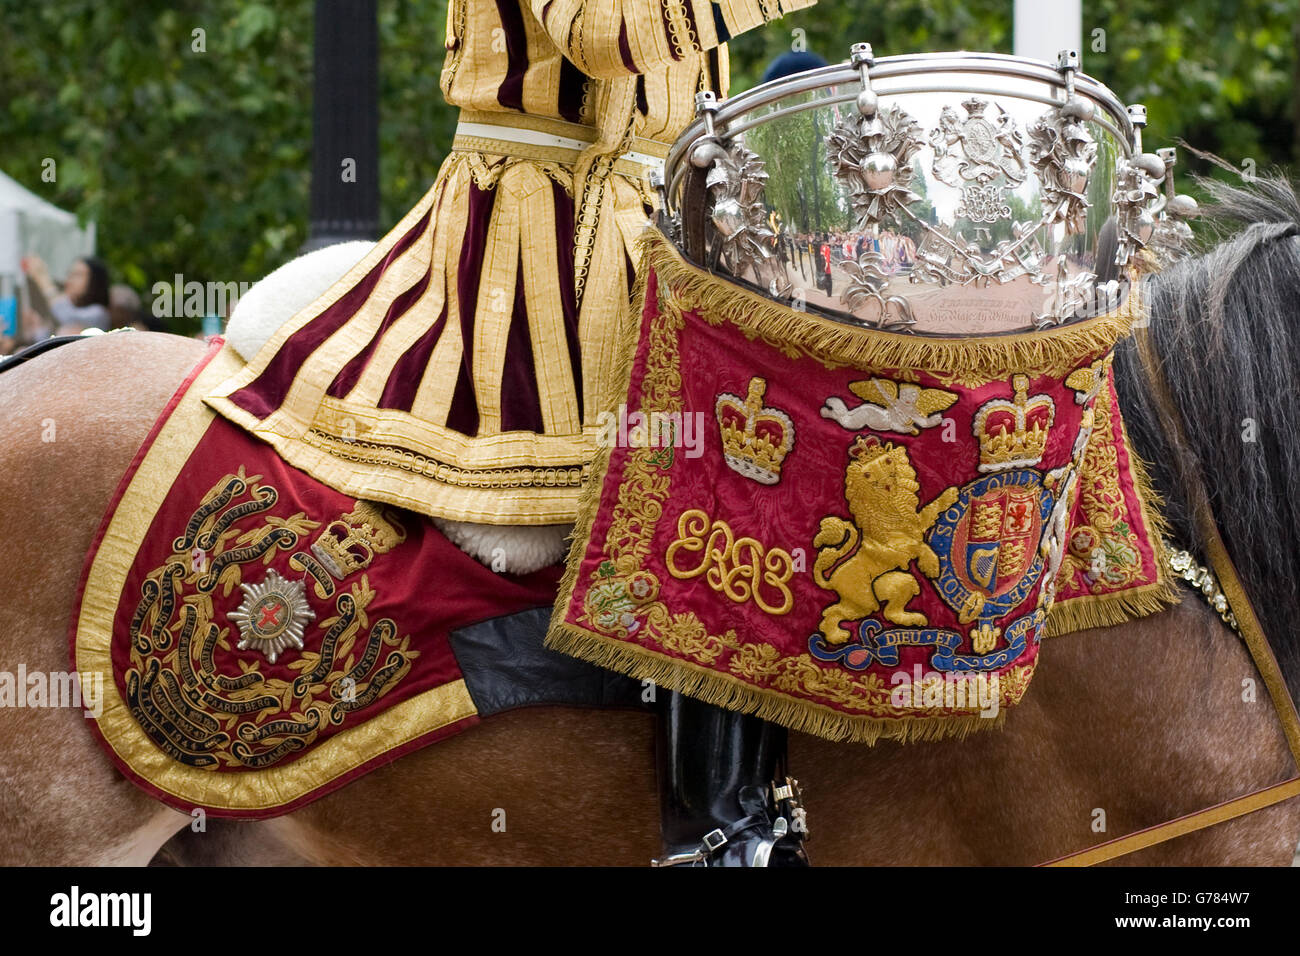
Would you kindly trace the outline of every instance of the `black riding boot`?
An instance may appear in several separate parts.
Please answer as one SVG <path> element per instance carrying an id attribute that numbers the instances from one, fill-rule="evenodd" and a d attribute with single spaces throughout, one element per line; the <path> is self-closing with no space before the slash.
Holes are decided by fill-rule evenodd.
<path id="1" fill-rule="evenodd" d="M 654 861 L 654 865 L 741 866 L 808 865 L 802 842 L 806 834 L 805 816 L 799 802 L 797 782 L 785 778 L 787 731 L 781 726 L 660 689 L 657 749 L 664 856 Z"/>

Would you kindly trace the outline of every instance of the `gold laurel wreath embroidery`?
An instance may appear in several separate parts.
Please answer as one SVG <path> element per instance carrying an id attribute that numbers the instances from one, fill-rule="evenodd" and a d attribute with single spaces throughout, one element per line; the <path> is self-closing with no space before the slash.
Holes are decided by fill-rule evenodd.
<path id="1" fill-rule="evenodd" d="M 758 687 L 830 703 L 870 717 L 917 717 L 913 707 L 895 705 L 890 698 L 895 690 L 876 674 L 859 675 L 822 666 L 807 653 L 784 657 L 770 644 L 742 642 L 733 629 L 713 635 L 693 611 L 673 613 L 661 600 L 628 602 L 638 638 L 703 667 L 715 669 L 726 654 L 726 670 Z M 633 576 L 652 583 L 657 594 L 659 579 L 645 568 L 655 529 L 669 495 L 672 449 L 633 448 L 628 455 L 603 546 L 606 561 L 593 574 L 579 620 L 595 631 L 626 639 L 634 633 L 626 623 L 599 622 L 594 598 L 612 586 L 622 586 L 630 593 Z M 641 412 L 679 412 L 681 405 L 678 336 L 685 327 L 684 311 L 700 308 L 660 284 L 658 310 L 649 327 Z M 999 677 L 1001 702 L 1005 707 L 1020 702 L 1034 670 L 1033 663 L 1014 666 Z M 978 713 L 978 704 L 970 704 L 963 712 Z"/>
<path id="2" fill-rule="evenodd" d="M 131 624 L 129 665 L 125 672 L 130 710 L 150 738 L 175 759 L 205 769 L 266 767 L 309 747 L 326 725 L 342 723 L 348 713 L 383 697 L 407 676 L 419 652 L 410 649 L 410 635 L 398 638 L 396 627 L 387 619 L 371 623 L 365 611 L 376 595 L 365 574 L 335 601 L 340 614 L 315 623 L 326 637 L 319 651 L 303 651 L 286 666 L 301 673 L 293 682 L 262 675 L 255 659 L 239 658 L 239 675 L 220 674 L 210 665 L 216 649 L 231 652 L 231 628 L 215 625 L 214 594 L 228 599 L 241 584 L 244 564 L 259 561 L 265 568 L 278 551 L 292 550 L 321 525 L 299 512 L 287 518 L 265 514 L 257 527 L 241 528 L 238 520 L 226 522 L 200 564 L 188 552 L 179 550 L 146 577 L 167 600 L 142 601 Z M 222 479 L 202 499 L 183 536 L 200 541 L 246 500 L 256 501 L 278 491 L 240 468 Z M 275 532 L 277 543 L 243 561 L 237 551 L 261 548 Z M 214 581 L 199 584 L 226 556 L 228 560 Z M 369 632 L 360 660 L 355 645 L 363 629 Z M 221 493 L 234 482 L 241 490 L 232 497 Z"/>
<path id="3" fill-rule="evenodd" d="M 1094 403 L 1094 427 L 1084 453 L 1081 475 L 1085 477 L 1078 490 L 1081 519 L 1071 527 L 1071 541 L 1064 560 L 1064 570 L 1091 572 L 1097 547 L 1106 564 L 1103 574 L 1086 577 L 1094 594 L 1122 590 L 1137 580 L 1143 572 L 1138 536 L 1134 532 L 1126 498 L 1119 481 L 1118 453 L 1112 430 L 1111 390 L 1103 386 Z M 1079 554 L 1072 545 L 1074 536 L 1080 528 L 1091 529 L 1094 545 L 1087 553 Z"/>

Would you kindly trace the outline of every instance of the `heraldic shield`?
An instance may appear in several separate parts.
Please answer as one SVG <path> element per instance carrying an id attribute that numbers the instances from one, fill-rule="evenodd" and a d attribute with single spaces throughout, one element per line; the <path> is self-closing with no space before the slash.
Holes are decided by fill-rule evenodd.
<path id="1" fill-rule="evenodd" d="M 625 356 L 627 397 L 595 463 L 548 640 L 551 647 L 701 699 L 831 739 L 926 739 L 995 725 L 1026 691 L 1044 635 L 1130 619 L 1176 600 L 1142 466 L 1129 450 L 1112 383 L 1111 350 L 1145 316 L 1137 278 L 1156 263 L 1147 241 L 1174 234 L 1192 204 L 1175 202 L 1166 159 L 1142 152 L 1144 114 L 1080 71 L 1078 53 L 1064 51 L 1056 64 L 983 54 L 875 57 L 868 44 L 854 44 L 849 62 L 753 89 L 725 101 L 699 93 L 697 121 L 678 138 L 657 181 L 663 211 L 643 242 L 645 280 L 640 338 Z M 830 192 L 837 212 L 810 214 L 807 197 Z"/>
<path id="2" fill-rule="evenodd" d="M 1118 309 L 1063 328 L 1005 339 L 929 339 L 837 324 L 777 303 L 690 264 L 662 234 L 651 230 L 643 244 L 648 268 L 640 336 L 629 356 L 626 406 L 610 419 L 604 448 L 586 497 L 547 643 L 554 648 L 683 693 L 835 740 L 924 739 L 994 726 L 1027 689 L 1044 635 L 1088 620 L 1153 611 L 1173 596 L 1163 568 L 1158 516 L 1148 502 L 1140 463 L 1130 454 L 1113 403 L 1110 350 L 1142 311 L 1136 295 Z M 1134 560 L 1124 584 L 1113 588 L 1103 571 L 1106 551 L 1074 556 L 1071 543 L 1123 534 Z"/>

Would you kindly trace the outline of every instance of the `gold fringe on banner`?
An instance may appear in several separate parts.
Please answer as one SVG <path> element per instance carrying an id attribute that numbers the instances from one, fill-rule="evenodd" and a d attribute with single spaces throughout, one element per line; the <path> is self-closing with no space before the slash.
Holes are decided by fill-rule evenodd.
<path id="1" fill-rule="evenodd" d="M 794 730 L 832 741 L 873 744 L 879 740 L 893 740 L 904 743 L 965 737 L 977 730 L 1002 728 L 1008 711 L 1001 700 L 996 716 L 984 717 L 977 713 L 958 716 L 881 718 L 858 716 L 742 682 L 726 674 L 638 647 L 587 633 L 561 621 L 574 583 L 567 572 L 545 644 L 554 650 L 713 705 L 756 716 Z"/>
<path id="2" fill-rule="evenodd" d="M 651 268 L 684 310 L 697 311 L 711 324 L 731 323 L 749 336 L 761 339 L 792 358 L 807 355 L 832 368 L 846 365 L 860 368 L 920 369 L 934 375 L 979 373 L 989 379 L 1002 378 L 1027 367 L 1048 375 L 1062 375 L 1076 367 L 1082 354 L 1106 352 L 1128 333 L 1145 308 L 1135 283 L 1124 303 L 1114 311 L 1065 326 L 1037 332 L 950 339 L 912 335 L 870 329 L 830 320 L 788 307 L 687 262 L 661 232 L 649 228 L 642 239 L 643 270 Z"/>

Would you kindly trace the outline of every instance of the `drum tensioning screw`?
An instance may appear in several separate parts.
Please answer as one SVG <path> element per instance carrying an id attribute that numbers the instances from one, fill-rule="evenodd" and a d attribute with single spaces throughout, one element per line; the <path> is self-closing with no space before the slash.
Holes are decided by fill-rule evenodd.
<path id="1" fill-rule="evenodd" d="M 869 119 L 876 115 L 878 108 L 878 96 L 871 87 L 870 70 L 874 65 L 875 61 L 872 44 L 861 42 L 852 44 L 850 49 L 852 65 L 858 69 L 863 89 L 857 96 L 856 105 L 862 116 Z"/>

